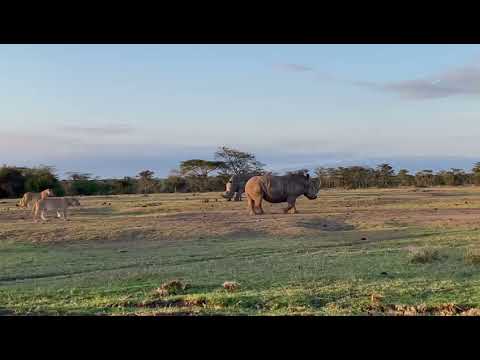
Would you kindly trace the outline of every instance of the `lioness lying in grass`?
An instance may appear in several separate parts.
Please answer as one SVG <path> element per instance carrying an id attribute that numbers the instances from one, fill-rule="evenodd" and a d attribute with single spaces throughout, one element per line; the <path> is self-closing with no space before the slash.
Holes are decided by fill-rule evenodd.
<path id="1" fill-rule="evenodd" d="M 34 222 L 38 222 L 38 214 L 45 221 L 47 220 L 44 215 L 50 210 L 55 210 L 57 213 L 57 217 L 61 218 L 63 213 L 63 219 L 67 221 L 67 211 L 68 207 L 75 206 L 80 206 L 80 202 L 75 198 L 67 198 L 63 197 L 61 198 L 51 198 L 41 199 L 36 202 L 32 209 L 32 211 Z"/>

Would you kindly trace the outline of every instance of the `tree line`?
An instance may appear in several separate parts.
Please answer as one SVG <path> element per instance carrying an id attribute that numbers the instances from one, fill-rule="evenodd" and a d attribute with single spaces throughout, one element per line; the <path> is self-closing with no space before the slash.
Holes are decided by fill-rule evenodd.
<path id="1" fill-rule="evenodd" d="M 136 177 L 126 177 L 119 179 L 101 179 L 88 173 L 70 172 L 66 180 L 60 180 L 53 167 L 43 166 L 32 168 L 9 166 L 0 167 L 0 198 L 19 198 L 26 192 L 38 192 L 51 187 L 57 196 L 134 194 L 223 191 L 226 183 L 232 175 L 245 173 L 263 174 L 265 165 L 257 160 L 254 154 L 223 146 L 214 153 L 214 160 L 194 159 L 182 161 L 177 169 L 173 169 L 167 178 L 156 178 L 154 172 L 150 170 L 141 171 Z M 375 187 L 383 188 L 405 186 L 428 187 L 446 185 L 451 186 L 480 185 L 480 161 L 473 166 L 470 172 L 454 168 L 437 172 L 427 169 L 412 173 L 406 169 L 401 169 L 397 173 L 389 163 L 380 164 L 374 168 L 362 166 L 336 167 L 320 167 L 315 170 L 315 175 L 319 180 L 321 188 L 338 188 L 353 189 Z"/>
<path id="2" fill-rule="evenodd" d="M 0 198 L 13 198 L 20 197 L 26 192 L 39 192 L 47 188 L 51 188 L 57 196 L 98 195 L 114 195 L 119 194 L 193 192 L 224 191 L 227 180 L 234 174 L 249 173 L 261 174 L 265 165 L 258 161 L 253 154 L 225 147 L 218 148 L 214 155 L 215 160 L 193 159 L 182 161 L 177 169 L 171 170 L 167 178 L 156 178 L 154 172 L 150 170 L 144 170 L 134 177 L 126 177 L 119 179 L 101 179 L 89 173 L 69 172 L 66 180 L 60 180 L 53 167 L 43 166 L 32 168 L 9 166 L 5 165 L 0 168 Z"/>
<path id="3" fill-rule="evenodd" d="M 426 187 L 447 185 L 445 186 L 480 185 L 480 162 L 477 162 L 469 172 L 459 169 L 453 168 L 449 170 L 443 170 L 436 172 L 430 169 L 424 169 L 413 174 L 407 169 L 401 169 L 396 173 L 391 165 L 386 163 L 380 164 L 375 168 L 361 166 L 339 167 L 320 167 L 315 170 L 315 174 L 319 179 L 321 188 L 338 188 L 353 189 L 375 187 L 383 188 L 403 186 Z"/>

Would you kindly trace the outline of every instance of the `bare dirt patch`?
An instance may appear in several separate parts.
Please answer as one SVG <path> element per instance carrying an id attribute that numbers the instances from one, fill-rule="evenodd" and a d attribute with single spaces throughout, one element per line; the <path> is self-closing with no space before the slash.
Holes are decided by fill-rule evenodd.
<path id="1" fill-rule="evenodd" d="M 122 241 L 192 239 L 219 237 L 237 238 L 259 236 L 294 237 L 308 236 L 312 237 L 326 233 L 418 227 L 462 228 L 477 228 L 480 217 L 480 191 L 475 188 L 461 189 L 449 188 L 434 189 L 425 192 L 412 189 L 384 189 L 320 191 L 318 199 L 312 201 L 300 196 L 297 202 L 298 214 L 283 214 L 282 209 L 285 205 L 264 203 L 265 215 L 249 216 L 246 201 L 228 202 L 217 193 L 195 194 L 153 194 L 148 197 L 133 195 L 101 197 L 81 197 L 82 206 L 71 210 L 69 222 L 57 219 L 51 214 L 47 223 L 33 224 L 30 210 L 15 208 L 15 199 L 2 201 L 0 205 L 0 239 L 40 242 L 57 242 L 82 240 L 95 241 Z"/>

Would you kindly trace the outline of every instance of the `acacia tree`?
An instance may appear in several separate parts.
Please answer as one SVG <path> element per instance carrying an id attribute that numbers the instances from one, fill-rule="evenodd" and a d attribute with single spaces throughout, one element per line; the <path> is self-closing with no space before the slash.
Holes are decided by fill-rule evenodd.
<path id="1" fill-rule="evenodd" d="M 153 178 L 154 172 L 149 170 L 145 170 L 140 172 L 137 176 L 139 180 L 139 185 L 141 189 L 142 189 L 144 194 L 147 194 L 147 192 L 152 186 L 154 182 Z"/>
<path id="2" fill-rule="evenodd" d="M 435 175 L 435 179 L 434 184 L 437 185 L 446 185 L 451 186 L 455 185 L 455 176 L 453 172 L 449 171 L 441 170 Z"/>
<path id="3" fill-rule="evenodd" d="M 476 162 L 478 163 L 475 163 L 473 169 L 472 167 L 473 179 L 473 183 L 476 185 L 480 185 L 480 162 Z"/>
<path id="4" fill-rule="evenodd" d="M 428 187 L 433 186 L 434 178 L 433 171 L 429 169 L 425 169 L 425 170 L 420 171 L 415 174 L 415 185 L 418 187 Z"/>
<path id="5" fill-rule="evenodd" d="M 264 164 L 256 160 L 255 155 L 247 152 L 243 152 L 239 150 L 226 147 L 227 146 L 221 146 L 215 153 L 215 159 L 221 161 L 224 165 L 222 168 L 222 174 L 226 176 L 236 175 L 244 173 L 255 173 L 259 174 L 263 172 Z"/>
<path id="6" fill-rule="evenodd" d="M 388 187 L 392 185 L 393 183 L 393 178 L 395 174 L 393 168 L 389 164 L 385 163 L 378 165 L 376 170 L 377 174 L 377 178 L 378 182 L 377 186 L 382 187 Z"/>
<path id="7" fill-rule="evenodd" d="M 206 189 L 208 180 L 208 175 L 213 172 L 224 168 L 225 164 L 221 161 L 211 161 L 199 159 L 192 159 L 190 160 L 182 161 L 180 164 L 180 174 L 185 177 L 190 184 L 192 190 L 204 191 Z"/>
<path id="8" fill-rule="evenodd" d="M 414 181 L 414 176 L 409 174 L 409 170 L 405 169 L 400 169 L 398 172 L 397 176 L 398 184 L 401 186 L 408 186 L 413 185 Z"/>
<path id="9" fill-rule="evenodd" d="M 136 181 L 135 179 L 131 177 L 126 176 L 122 179 L 121 179 L 114 181 L 114 188 L 117 193 L 124 194 L 133 194 L 135 191 L 135 187 Z"/>
<path id="10" fill-rule="evenodd" d="M 455 185 L 457 186 L 466 184 L 468 181 L 468 177 L 466 173 L 465 173 L 463 169 L 453 168 L 451 168 L 451 172 L 453 179 L 453 185 Z"/>
<path id="11" fill-rule="evenodd" d="M 164 182 L 166 191 L 168 192 L 172 192 L 176 193 L 180 188 L 184 188 L 186 186 L 186 182 L 184 178 L 182 176 L 181 172 L 177 170 L 171 170 L 171 171 L 168 177 Z"/>
<path id="12" fill-rule="evenodd" d="M 70 195 L 92 195 L 98 192 L 98 184 L 96 180 L 92 180 L 92 174 L 88 173 L 71 172 L 67 172 L 68 177 L 68 181 L 64 183 L 65 185 L 65 192 Z"/>

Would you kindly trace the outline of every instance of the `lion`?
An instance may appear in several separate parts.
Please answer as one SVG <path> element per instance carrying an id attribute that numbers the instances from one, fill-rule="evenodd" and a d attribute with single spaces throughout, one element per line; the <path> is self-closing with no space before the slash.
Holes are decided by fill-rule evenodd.
<path id="1" fill-rule="evenodd" d="M 35 204 L 32 209 L 33 218 L 34 222 L 37 222 L 39 213 L 43 221 L 47 220 L 44 215 L 50 210 L 55 210 L 57 213 L 57 217 L 61 218 L 63 213 L 63 219 L 67 221 L 67 208 L 74 206 L 80 206 L 80 202 L 75 198 L 67 198 L 64 197 L 60 198 L 47 198 L 38 200 Z"/>
<path id="2" fill-rule="evenodd" d="M 20 202 L 16 205 L 24 208 L 28 208 L 31 203 L 33 207 L 33 205 L 37 200 L 44 199 L 51 196 L 55 196 L 53 191 L 51 191 L 53 190 L 49 188 L 39 193 L 29 192 L 25 193 Z"/>

